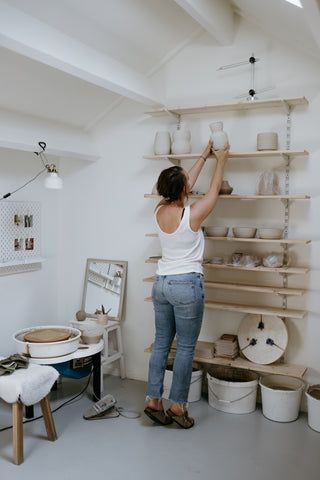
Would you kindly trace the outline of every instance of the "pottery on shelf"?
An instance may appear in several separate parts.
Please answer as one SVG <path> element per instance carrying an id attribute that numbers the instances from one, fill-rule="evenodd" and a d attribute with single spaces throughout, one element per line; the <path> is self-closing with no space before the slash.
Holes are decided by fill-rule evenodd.
<path id="1" fill-rule="evenodd" d="M 258 151 L 269 150 L 277 150 L 278 148 L 278 134 L 275 132 L 261 132 L 263 133 L 258 133 L 257 138 L 257 149 Z"/>
<path id="2" fill-rule="evenodd" d="M 283 236 L 283 229 L 281 228 L 259 228 L 258 232 L 259 238 L 264 239 L 281 239 Z"/>
<path id="3" fill-rule="evenodd" d="M 218 237 L 225 237 L 228 235 L 229 227 L 221 226 L 205 226 L 204 229 L 205 233 L 207 236 Z"/>
<path id="4" fill-rule="evenodd" d="M 157 155 L 166 155 L 170 154 L 171 148 L 171 140 L 170 133 L 167 131 L 158 131 L 155 136 L 154 143 L 154 154 Z"/>
<path id="5" fill-rule="evenodd" d="M 189 130 L 185 128 L 178 128 L 172 135 L 172 144 L 171 149 L 172 153 L 177 155 L 182 154 L 187 154 L 191 152 L 191 134 Z"/>
<path id="6" fill-rule="evenodd" d="M 223 180 L 219 193 L 221 195 L 230 195 L 232 193 L 233 189 L 227 180 Z"/>
<path id="7" fill-rule="evenodd" d="M 213 142 L 214 146 L 214 150 L 220 150 L 224 148 L 224 147 L 228 142 L 228 138 L 227 134 L 223 130 L 223 122 L 219 121 L 220 122 L 215 122 L 210 124 L 209 126 L 211 130 L 211 138 Z"/>
<path id="8" fill-rule="evenodd" d="M 235 238 L 254 238 L 256 234 L 257 230 L 257 228 L 251 227 L 234 227 L 233 229 L 232 227 L 233 234 Z"/>

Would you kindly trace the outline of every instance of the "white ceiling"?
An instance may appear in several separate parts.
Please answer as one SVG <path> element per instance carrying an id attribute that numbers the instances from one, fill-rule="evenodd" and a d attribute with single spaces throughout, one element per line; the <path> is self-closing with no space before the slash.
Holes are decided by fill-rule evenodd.
<path id="1" fill-rule="evenodd" d="M 235 7 L 235 11 L 240 15 L 262 28 L 268 34 L 299 50 L 309 55 L 313 55 L 319 59 L 320 53 L 319 48 L 314 39 L 305 18 L 303 9 L 293 5 L 284 0 L 232 0 Z"/>
<path id="2" fill-rule="evenodd" d="M 111 56 L 146 75 L 162 58 L 199 28 L 199 25 L 171 0 L 14 0 L 10 0 L 6 3 L 14 6 L 66 34 L 98 50 Z"/>
<path id="3" fill-rule="evenodd" d="M 109 105 L 116 100 L 119 96 L 104 89 L 92 85 L 82 80 L 3 48 L 0 48 L 0 63 L 1 67 L 0 84 L 0 107 L 57 121 L 81 127 L 91 122 Z"/>
<path id="4" fill-rule="evenodd" d="M 40 40 L 48 31 L 46 41 L 48 45 L 53 34 L 49 27 L 79 42 L 79 49 L 90 47 L 95 57 L 95 51 L 108 56 L 131 69 L 134 91 L 136 74 L 141 86 L 154 69 L 181 48 L 201 30 L 199 23 L 181 7 L 176 3 L 185 4 L 191 3 L 196 9 L 200 4 L 205 5 L 226 7 L 228 0 L 203 0 L 197 4 L 198 0 L 187 0 L 183 2 L 175 0 L 0 0 L 0 14 L 4 5 L 16 8 L 19 12 L 29 15 L 29 22 L 25 18 L 11 24 L 26 25 L 25 38 L 29 38 L 31 17 L 42 23 L 38 33 Z M 80 127 L 85 127 L 93 123 L 121 97 L 107 89 L 106 84 L 90 81 L 90 76 L 73 76 L 74 70 L 63 69 L 63 57 L 59 65 L 43 61 L 40 53 L 38 61 L 30 59 L 35 57 L 27 53 L 21 48 L 15 51 L 15 44 L 13 39 L 11 45 L 1 44 L 12 50 L 0 47 L 1 74 L 0 79 L 0 107 L 57 121 Z M 312 55 L 318 60 L 320 56 L 320 45 L 316 44 L 303 11 L 284 0 L 229 0 L 236 13 L 257 25 L 271 36 L 291 45 L 307 55 Z M 224 23 L 219 8 L 214 16 L 216 22 Z M 216 44 L 213 34 L 208 41 Z M 225 15 L 233 15 L 225 9 Z"/>

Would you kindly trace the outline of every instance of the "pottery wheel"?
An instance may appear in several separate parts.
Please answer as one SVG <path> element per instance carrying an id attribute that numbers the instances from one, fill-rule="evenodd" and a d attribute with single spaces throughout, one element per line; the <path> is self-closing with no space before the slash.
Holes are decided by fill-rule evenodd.
<path id="1" fill-rule="evenodd" d="M 274 362 L 282 356 L 287 346 L 288 340 L 288 334 L 287 329 L 282 319 L 275 316 L 266 316 L 255 314 L 251 314 L 244 317 L 240 325 L 238 332 L 238 339 L 240 350 L 247 359 L 258 364 L 269 364 Z"/>
<path id="2" fill-rule="evenodd" d="M 36 329 L 29 332 L 24 335 L 24 340 L 31 343 L 50 343 L 68 340 L 71 335 L 70 331 L 65 329 L 59 329 L 46 328 L 42 329 Z"/>

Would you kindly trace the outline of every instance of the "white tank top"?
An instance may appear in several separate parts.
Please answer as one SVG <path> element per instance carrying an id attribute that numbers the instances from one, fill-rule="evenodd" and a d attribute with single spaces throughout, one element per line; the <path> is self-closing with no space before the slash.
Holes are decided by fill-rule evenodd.
<path id="1" fill-rule="evenodd" d="M 158 262 L 157 275 L 174 275 L 194 272 L 203 273 L 202 265 L 204 249 L 204 236 L 201 228 L 196 232 L 191 229 L 190 224 L 190 206 L 185 207 L 184 215 L 177 229 L 172 233 L 166 233 L 162 231 L 157 221 L 156 215 L 160 207 L 156 210 L 155 217 L 155 221 L 162 249 L 162 257 Z"/>

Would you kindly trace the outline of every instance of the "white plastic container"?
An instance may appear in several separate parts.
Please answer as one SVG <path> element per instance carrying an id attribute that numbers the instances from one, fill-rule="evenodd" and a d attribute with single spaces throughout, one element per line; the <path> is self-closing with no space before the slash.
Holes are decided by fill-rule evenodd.
<path id="1" fill-rule="evenodd" d="M 306 392 L 308 411 L 308 423 L 309 427 L 318 432 L 320 432 L 320 385 L 311 385 Z"/>
<path id="2" fill-rule="evenodd" d="M 208 400 L 210 405 L 217 410 L 228 413 L 241 414 L 245 414 L 253 412 L 256 408 L 256 400 L 259 375 L 254 372 L 244 370 L 236 369 L 229 367 L 218 366 L 210 369 L 210 373 L 207 373 L 208 385 Z"/>
<path id="3" fill-rule="evenodd" d="M 191 382 L 188 397 L 188 402 L 190 403 L 198 401 L 201 399 L 202 384 L 203 370 L 194 369 L 192 373 Z M 165 373 L 164 382 L 164 387 L 163 398 L 169 399 L 170 390 L 172 382 L 173 375 L 173 371 L 168 366 Z"/>
<path id="4" fill-rule="evenodd" d="M 298 418 L 299 414 L 302 393 L 306 383 L 301 379 L 289 376 L 272 374 L 273 375 L 268 375 L 260 379 L 259 383 L 261 387 L 262 401 L 262 409 L 264 417 L 277 422 L 290 422 L 294 421 Z"/>

